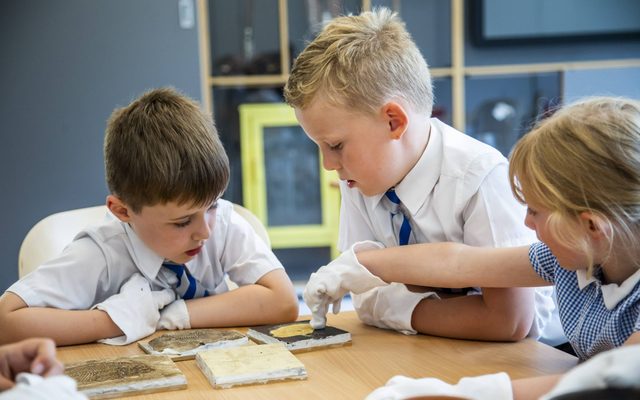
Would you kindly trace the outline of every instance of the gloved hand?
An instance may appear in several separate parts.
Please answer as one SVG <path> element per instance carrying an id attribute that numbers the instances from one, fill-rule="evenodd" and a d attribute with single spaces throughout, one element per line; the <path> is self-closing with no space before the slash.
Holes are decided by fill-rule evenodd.
<path id="1" fill-rule="evenodd" d="M 362 294 L 353 296 L 353 303 L 360 320 L 366 324 L 385 329 L 392 329 L 400 332 L 404 334 L 415 334 L 418 332 L 411 326 L 411 320 L 413 311 L 417 305 L 422 299 L 430 297 L 440 299 L 435 292 L 425 292 L 421 293 L 409 291 L 404 284 L 395 282 L 386 286 L 372 290 Z"/>
<path id="2" fill-rule="evenodd" d="M 429 378 L 415 379 L 402 376 L 395 376 L 388 381 L 386 385 L 375 390 L 366 397 L 366 400 L 385 400 L 408 399 L 421 396 L 444 396 L 459 397 L 467 399 L 480 400 L 513 400 L 511 383 L 509 377 L 505 372 L 500 373 L 463 378 L 455 385 L 448 384 L 436 378 Z"/>
<path id="3" fill-rule="evenodd" d="M 315 329 L 322 328 L 326 325 L 326 315 L 328 311 L 329 304 L 333 305 L 333 313 L 338 314 L 342 298 L 350 291 L 356 293 L 362 293 L 375 287 L 387 285 L 384 281 L 370 272 L 358 262 L 356 255 L 358 251 L 383 248 L 381 243 L 370 241 L 356 242 L 350 250 L 343 252 L 340 256 L 311 275 L 303 294 L 304 300 L 312 312 L 311 326 Z"/>
<path id="4" fill-rule="evenodd" d="M 141 274 L 135 273 L 122 286 L 119 293 L 110 297 L 103 302 L 92 307 L 106 312 L 113 321 L 122 331 L 124 335 L 119 337 L 99 340 L 99 342 L 115 345 L 125 345 L 149 335 L 155 331 L 160 315 L 159 310 L 164 307 L 175 299 L 175 292 L 171 289 L 165 289 L 158 291 L 152 291 L 148 282 Z"/>
<path id="5" fill-rule="evenodd" d="M 640 345 L 627 345 L 619 348 L 601 353 L 566 373 L 552 390 L 540 399 L 547 400 L 560 395 L 589 389 L 610 388 L 640 388 Z"/>
<path id="6" fill-rule="evenodd" d="M 27 373 L 20 373 L 16 378 L 16 386 L 13 388 L 0 393 L 0 400 L 45 400 L 54 399 L 77 400 L 87 400 L 86 396 L 77 390 L 77 386 L 75 380 L 65 375 L 44 378 L 38 375 Z"/>
<path id="7" fill-rule="evenodd" d="M 157 330 L 176 330 L 189 329 L 191 328 L 190 321 L 190 317 L 184 300 L 178 299 L 167 306 L 161 311 L 159 320 L 156 327 Z"/>

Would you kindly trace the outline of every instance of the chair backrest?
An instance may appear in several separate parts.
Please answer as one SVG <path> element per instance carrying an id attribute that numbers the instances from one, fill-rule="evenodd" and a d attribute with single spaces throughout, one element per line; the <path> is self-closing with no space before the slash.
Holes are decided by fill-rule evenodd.
<path id="1" fill-rule="evenodd" d="M 27 234 L 21 245 L 19 252 L 19 277 L 23 277 L 40 265 L 60 254 L 79 232 L 87 226 L 103 222 L 108 212 L 106 205 L 98 206 L 59 212 L 46 217 L 35 224 Z M 257 217 L 244 207 L 234 203 L 234 210 L 249 222 L 261 239 L 270 247 L 270 241 L 266 229 Z"/>
<path id="2" fill-rule="evenodd" d="M 24 276 L 46 261 L 60 254 L 63 250 L 84 227 L 102 222 L 108 213 L 107 207 L 103 205 L 60 212 L 48 216 L 36 223 L 27 234 L 21 245 L 19 252 L 19 278 Z"/>

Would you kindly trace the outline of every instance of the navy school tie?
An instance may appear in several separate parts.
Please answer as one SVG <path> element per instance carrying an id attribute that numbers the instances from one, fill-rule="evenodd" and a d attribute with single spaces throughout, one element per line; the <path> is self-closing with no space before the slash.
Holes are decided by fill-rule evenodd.
<path id="1" fill-rule="evenodd" d="M 209 296 L 209 293 L 201 284 L 199 285 L 195 278 L 191 275 L 184 264 L 177 264 L 167 260 L 165 260 L 162 265 L 162 266 L 167 268 L 177 275 L 177 283 L 174 289 L 180 298 L 187 300 L 197 297 L 205 297 Z"/>
<path id="2" fill-rule="evenodd" d="M 411 233 L 411 227 L 408 219 L 402 211 L 400 207 L 400 200 L 394 189 L 390 189 L 385 194 L 388 199 L 392 202 L 394 206 L 391 215 L 392 226 L 395 232 L 396 228 L 396 224 L 394 221 L 402 215 L 402 223 L 399 232 L 399 246 L 408 245 Z M 449 293 L 465 293 L 472 288 L 453 289 L 445 288 L 440 288 L 439 290 Z"/>
<path id="3" fill-rule="evenodd" d="M 402 211 L 400 207 L 401 202 L 394 189 L 389 189 L 385 194 L 388 199 L 394 204 L 393 210 L 391 213 L 391 218 L 392 226 L 394 229 L 394 233 L 396 230 L 394 220 L 401 216 L 402 218 L 398 235 L 399 243 L 400 246 L 408 244 L 411 234 L 411 226 L 409 220 L 406 216 Z"/>

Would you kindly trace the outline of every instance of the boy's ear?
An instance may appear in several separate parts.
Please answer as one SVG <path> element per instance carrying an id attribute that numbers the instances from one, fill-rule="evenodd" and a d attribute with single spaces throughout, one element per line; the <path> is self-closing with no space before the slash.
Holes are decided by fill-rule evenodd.
<path id="1" fill-rule="evenodd" d="M 124 222 L 128 222 L 130 220 L 132 212 L 128 206 L 118 197 L 114 195 L 108 195 L 106 199 L 106 205 L 113 215 L 114 215 L 119 219 Z"/>
<path id="2" fill-rule="evenodd" d="M 408 115 L 404 108 L 399 103 L 392 101 L 384 104 L 381 110 L 383 118 L 388 124 L 391 137 L 396 140 L 401 138 L 406 131 L 408 124 Z"/>

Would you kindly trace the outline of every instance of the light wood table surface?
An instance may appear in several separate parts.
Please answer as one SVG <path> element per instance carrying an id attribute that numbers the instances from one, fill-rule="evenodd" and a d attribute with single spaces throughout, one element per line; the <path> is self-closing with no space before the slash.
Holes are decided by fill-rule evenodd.
<path id="1" fill-rule="evenodd" d="M 365 325 L 359 321 L 355 312 L 345 312 L 338 315 L 329 314 L 329 325 L 349 331 L 352 335 L 352 345 L 341 347 L 315 350 L 296 354 L 307 369 L 308 376 L 307 380 L 278 382 L 214 390 L 192 359 L 176 363 L 186 376 L 189 387 L 185 390 L 163 392 L 129 397 L 133 399 L 308 399 L 361 399 L 395 375 L 399 374 L 414 377 L 436 377 L 453 384 L 462 377 L 506 371 L 513 379 L 565 372 L 577 364 L 577 358 L 531 339 L 513 343 L 499 343 L 449 339 L 422 335 L 406 336 L 402 334 Z M 126 346 L 112 346 L 96 343 L 84 345 L 61 347 L 57 350 L 59 358 L 66 363 L 89 359 L 144 354 L 136 343 Z M 247 328 L 237 328 L 243 332 Z"/>

